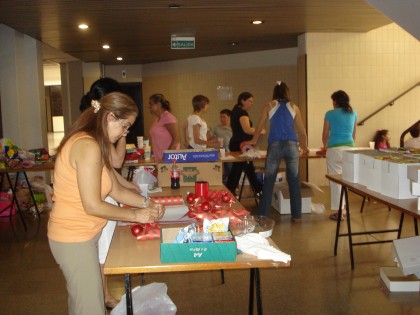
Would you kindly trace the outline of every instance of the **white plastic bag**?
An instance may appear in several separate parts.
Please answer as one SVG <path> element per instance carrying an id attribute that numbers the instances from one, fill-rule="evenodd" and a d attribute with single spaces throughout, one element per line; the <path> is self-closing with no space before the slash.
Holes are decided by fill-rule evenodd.
<path id="1" fill-rule="evenodd" d="M 320 203 L 321 204 L 311 203 L 311 212 L 317 214 L 323 214 L 325 211 L 325 205 Z"/>
<path id="2" fill-rule="evenodd" d="M 135 170 L 134 174 L 133 183 L 139 186 L 141 184 L 148 184 L 149 187 L 153 187 L 156 186 L 157 182 L 157 178 L 147 170 L 143 167 L 139 167 L 139 168 Z"/>
<path id="3" fill-rule="evenodd" d="M 167 285 L 164 283 L 153 283 L 140 287 L 139 285 L 132 290 L 133 314 L 136 315 L 173 315 L 177 313 L 177 308 L 167 294 Z M 111 315 L 126 315 L 126 295 L 124 294 L 116 307 L 111 311 Z"/>

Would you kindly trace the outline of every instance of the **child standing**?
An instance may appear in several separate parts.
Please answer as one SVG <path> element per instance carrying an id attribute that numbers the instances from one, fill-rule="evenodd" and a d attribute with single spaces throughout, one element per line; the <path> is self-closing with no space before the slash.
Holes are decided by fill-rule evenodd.
<path id="1" fill-rule="evenodd" d="M 375 143 L 375 149 L 379 150 L 380 149 L 385 149 L 390 148 L 390 142 L 391 136 L 389 130 L 384 129 L 382 130 L 378 130 L 373 140 Z"/>

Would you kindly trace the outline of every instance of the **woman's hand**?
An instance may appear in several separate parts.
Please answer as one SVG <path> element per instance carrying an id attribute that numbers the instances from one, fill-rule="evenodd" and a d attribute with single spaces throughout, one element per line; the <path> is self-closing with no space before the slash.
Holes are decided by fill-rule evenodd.
<path id="1" fill-rule="evenodd" d="M 149 206 L 146 208 L 138 209 L 134 209 L 134 211 L 135 217 L 133 221 L 139 223 L 151 223 L 156 221 L 163 217 L 164 211 L 164 206 L 161 204 L 156 204 L 151 202 Z"/>

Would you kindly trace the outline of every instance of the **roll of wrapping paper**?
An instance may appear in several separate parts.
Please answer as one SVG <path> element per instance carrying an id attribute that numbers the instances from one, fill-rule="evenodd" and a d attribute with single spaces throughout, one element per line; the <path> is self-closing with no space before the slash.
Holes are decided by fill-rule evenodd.
<path id="1" fill-rule="evenodd" d="M 151 197 L 151 198 L 153 202 L 162 204 L 167 205 L 182 205 L 184 204 L 182 195 L 178 195 L 174 196 L 157 196 Z"/>

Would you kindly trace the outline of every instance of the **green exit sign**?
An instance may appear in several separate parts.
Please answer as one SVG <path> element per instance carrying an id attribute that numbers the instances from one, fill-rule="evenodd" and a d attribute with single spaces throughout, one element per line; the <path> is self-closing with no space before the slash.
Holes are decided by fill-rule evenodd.
<path id="1" fill-rule="evenodd" d="M 172 36 L 171 39 L 171 49 L 195 49 L 195 37 L 180 37 Z"/>

